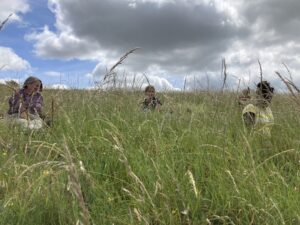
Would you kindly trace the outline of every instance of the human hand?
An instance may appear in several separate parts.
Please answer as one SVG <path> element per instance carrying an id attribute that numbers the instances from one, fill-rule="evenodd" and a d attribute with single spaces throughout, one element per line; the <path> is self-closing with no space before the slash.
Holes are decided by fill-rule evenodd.
<path id="1" fill-rule="evenodd" d="M 25 119 L 29 118 L 28 117 L 27 111 L 26 110 L 22 112 L 21 110 L 20 117 L 20 118 Z"/>
<path id="2" fill-rule="evenodd" d="M 28 117 L 28 107 L 26 105 L 28 104 L 22 104 L 20 108 L 20 118 L 25 119 L 29 118 Z"/>

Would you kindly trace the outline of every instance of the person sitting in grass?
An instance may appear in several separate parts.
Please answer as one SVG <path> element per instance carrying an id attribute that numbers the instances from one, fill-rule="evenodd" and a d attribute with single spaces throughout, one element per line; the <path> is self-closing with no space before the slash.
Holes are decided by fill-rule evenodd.
<path id="1" fill-rule="evenodd" d="M 264 137 L 271 138 L 271 128 L 274 123 L 274 118 L 270 106 L 272 99 L 274 91 L 274 87 L 271 87 L 270 83 L 266 81 L 263 81 L 257 84 L 256 95 L 255 103 L 253 104 L 249 104 L 244 108 L 242 113 L 243 115 L 243 120 L 245 124 L 248 128 L 253 128 L 254 133 L 258 133 Z"/>
<path id="2" fill-rule="evenodd" d="M 150 110 L 153 111 L 160 111 L 162 104 L 160 100 L 155 96 L 155 90 L 154 86 L 150 85 L 148 85 L 145 89 L 145 93 L 146 97 L 142 103 L 142 110 L 145 112 Z"/>
<path id="3" fill-rule="evenodd" d="M 43 85 L 41 80 L 35 77 L 31 76 L 25 80 L 22 88 L 19 90 L 15 90 L 13 94 L 9 99 L 8 104 L 9 102 L 8 118 L 13 120 L 16 124 L 20 124 L 22 127 L 32 129 L 40 129 L 43 125 L 43 120 L 44 116 L 42 111 L 43 107 L 43 97 L 41 93 L 43 89 Z"/>
<path id="4" fill-rule="evenodd" d="M 243 106 L 247 105 L 250 101 L 251 99 L 250 92 L 251 92 L 249 87 L 246 87 L 248 88 L 242 90 L 240 95 L 238 97 L 238 104 L 242 106 Z"/>

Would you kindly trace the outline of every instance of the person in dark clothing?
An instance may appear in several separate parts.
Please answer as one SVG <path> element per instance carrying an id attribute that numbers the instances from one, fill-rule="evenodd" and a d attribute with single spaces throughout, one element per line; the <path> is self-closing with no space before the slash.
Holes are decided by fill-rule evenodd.
<path id="1" fill-rule="evenodd" d="M 145 88 L 145 93 L 146 97 L 142 103 L 142 110 L 146 112 L 147 111 L 160 111 L 162 104 L 160 100 L 155 95 L 155 90 L 154 86 L 150 85 Z"/>

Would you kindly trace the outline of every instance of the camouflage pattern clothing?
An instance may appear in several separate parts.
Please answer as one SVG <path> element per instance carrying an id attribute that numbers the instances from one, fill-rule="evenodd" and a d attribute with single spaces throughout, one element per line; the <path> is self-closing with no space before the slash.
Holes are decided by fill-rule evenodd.
<path id="1" fill-rule="evenodd" d="M 154 97 L 150 100 L 149 98 L 145 98 L 142 104 L 142 110 L 145 111 L 153 110 L 159 105 L 161 106 L 162 104 L 160 100 L 156 97 Z"/>

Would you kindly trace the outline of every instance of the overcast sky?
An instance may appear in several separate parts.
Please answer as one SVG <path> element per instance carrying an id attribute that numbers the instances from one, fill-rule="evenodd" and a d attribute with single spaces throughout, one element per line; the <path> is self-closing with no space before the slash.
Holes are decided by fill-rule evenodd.
<path id="1" fill-rule="evenodd" d="M 5 65 L 0 73 L 0 80 L 15 78 L 23 81 L 28 75 L 33 74 L 40 77 L 46 85 L 62 85 L 70 87 L 88 88 L 93 86 L 93 80 L 100 79 L 105 73 L 124 53 L 136 47 L 141 48 L 128 57 L 117 70 L 121 79 L 125 74 L 129 83 L 135 75 L 142 80 L 144 73 L 157 88 L 181 89 L 186 78 L 188 88 L 199 87 L 221 87 L 222 58 L 226 59 L 229 87 L 234 88 L 239 84 L 253 86 L 259 79 L 259 67 L 257 62 L 258 58 L 262 65 L 264 77 L 280 89 L 281 84 L 273 71 L 280 71 L 283 75 L 288 74 L 282 64 L 286 63 L 292 72 L 295 82 L 300 85 L 300 59 L 298 53 L 300 46 L 300 0 L 148 0 L 0 0 L 0 21 L 5 20 L 10 13 L 15 13 L 0 33 L 0 68 Z"/>

